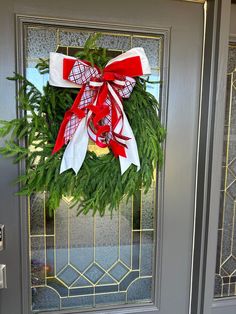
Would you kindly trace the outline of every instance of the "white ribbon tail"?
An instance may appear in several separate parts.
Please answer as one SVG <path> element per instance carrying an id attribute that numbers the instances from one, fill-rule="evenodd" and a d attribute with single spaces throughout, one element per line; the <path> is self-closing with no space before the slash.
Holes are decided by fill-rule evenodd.
<path id="1" fill-rule="evenodd" d="M 69 143 L 66 148 L 61 162 L 60 173 L 61 173 L 71 168 L 77 174 L 81 167 L 84 161 L 86 155 L 88 144 L 89 139 L 86 125 L 87 119 L 83 118 L 80 123 L 77 129 Z"/>
<path id="2" fill-rule="evenodd" d="M 131 164 L 133 164 L 137 166 L 137 171 L 141 170 L 140 169 L 140 162 L 138 152 L 137 145 L 133 132 L 126 116 L 124 112 L 124 123 L 123 130 L 122 134 L 130 138 L 130 140 L 125 141 L 126 146 L 127 144 L 126 154 L 127 158 L 120 156 L 119 156 L 121 171 L 122 176 L 124 172 L 128 169 Z"/>
<path id="3" fill-rule="evenodd" d="M 108 84 L 108 88 L 110 92 L 116 101 L 122 111 L 123 115 L 123 126 L 122 135 L 129 137 L 130 139 L 126 141 L 125 140 L 121 140 L 127 147 L 125 151 L 126 151 L 126 158 L 121 156 L 119 156 L 120 165 L 121 169 L 121 174 L 123 175 L 126 170 L 128 169 L 131 164 L 133 164 L 137 166 L 137 171 L 141 170 L 140 169 L 140 163 L 137 145 L 133 132 L 126 116 L 123 109 L 122 103 L 110 84 Z M 115 131 L 116 131 L 120 129 L 120 123 L 116 126 Z"/>

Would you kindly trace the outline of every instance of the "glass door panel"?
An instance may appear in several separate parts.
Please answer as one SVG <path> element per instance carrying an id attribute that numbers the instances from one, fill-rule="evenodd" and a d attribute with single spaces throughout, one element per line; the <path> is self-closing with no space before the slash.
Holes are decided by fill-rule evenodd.
<path id="1" fill-rule="evenodd" d="M 48 215 L 46 205 L 46 193 L 31 195 L 29 202 L 29 219 L 30 231 L 29 238 L 31 269 L 32 303 L 32 312 L 38 312 L 48 310 L 60 310 L 68 308 L 88 308 L 104 306 L 111 304 L 128 304 L 132 303 L 149 304 L 153 301 L 156 266 L 155 253 L 157 241 L 156 178 L 148 194 L 138 191 L 133 199 L 128 202 L 124 201 L 118 210 L 113 213 L 112 218 L 108 212 L 102 219 L 97 215 L 77 216 L 76 208 L 71 208 L 70 198 L 64 198 L 52 218 Z M 92 31 L 88 30 L 31 25 L 26 25 L 25 30 L 25 69 L 27 78 L 41 90 L 48 80 L 48 74 L 40 75 L 35 67 L 40 58 L 48 58 L 50 51 L 59 51 L 71 55 L 83 45 Z M 151 81 L 159 81 L 161 76 L 161 67 L 163 40 L 163 36 L 150 36 L 124 33 L 122 34 L 102 32 L 102 36 L 98 43 L 99 46 L 108 48 L 111 53 L 115 55 L 136 46 L 144 47 L 152 68 Z M 148 90 L 159 99 L 160 89 L 159 84 L 147 84 Z M 90 150 L 96 150 L 97 154 L 102 153 L 94 145 L 90 145 Z"/>
<path id="2" fill-rule="evenodd" d="M 236 297 L 236 209 L 235 205 L 236 199 L 236 43 L 231 43 L 229 49 L 228 69 L 227 86 L 227 98 L 225 116 L 225 134 L 223 155 L 221 191 L 220 212 L 218 231 L 218 238 L 217 261 L 215 281 L 215 298 Z"/>

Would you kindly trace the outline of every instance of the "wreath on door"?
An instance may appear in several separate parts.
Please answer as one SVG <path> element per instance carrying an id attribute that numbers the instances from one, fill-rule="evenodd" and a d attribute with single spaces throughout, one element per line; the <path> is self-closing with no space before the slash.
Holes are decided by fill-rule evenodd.
<path id="1" fill-rule="evenodd" d="M 49 73 L 50 79 L 41 92 L 23 76 L 18 74 L 8 79 L 18 82 L 19 86 L 17 97 L 20 117 L 9 121 L 1 121 L 0 136 L 5 138 L 5 144 L 0 149 L 0 153 L 7 157 L 13 157 L 15 163 L 25 161 L 25 173 L 19 176 L 17 180 L 20 184 L 21 188 L 18 195 L 28 195 L 39 192 L 47 192 L 47 208 L 51 214 L 58 206 L 63 196 L 72 197 L 72 206 L 78 205 L 78 213 L 99 212 L 101 216 L 108 210 L 117 209 L 124 196 L 128 199 L 134 195 L 136 191 L 142 188 L 146 194 L 151 186 L 156 167 L 160 168 L 163 162 L 163 151 L 162 146 L 165 136 L 165 130 L 158 117 L 159 105 L 155 97 L 146 91 L 146 79 L 142 76 L 150 72 L 148 61 L 142 48 L 135 48 L 111 60 L 106 50 L 95 45 L 100 34 L 93 34 L 87 41 L 83 49 L 73 57 L 69 57 L 56 53 L 51 53 L 49 60 L 40 59 L 37 67 L 41 74 Z M 97 154 L 88 148 L 89 141 L 102 148 L 106 148 L 107 153 Z"/>

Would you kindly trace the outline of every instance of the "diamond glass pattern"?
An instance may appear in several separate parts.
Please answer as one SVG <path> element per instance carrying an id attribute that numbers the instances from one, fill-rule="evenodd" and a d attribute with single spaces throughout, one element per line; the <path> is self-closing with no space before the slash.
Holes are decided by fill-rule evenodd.
<path id="1" fill-rule="evenodd" d="M 118 262 L 110 271 L 109 273 L 118 281 L 120 281 L 129 271 L 129 270 L 125 265 L 120 262 Z"/>
<path id="2" fill-rule="evenodd" d="M 64 270 L 57 275 L 57 277 L 61 280 L 68 286 L 69 286 L 79 277 L 79 273 L 73 269 L 69 264 Z"/>
<path id="3" fill-rule="evenodd" d="M 230 256 L 229 259 L 222 264 L 222 268 L 226 271 L 227 274 L 232 275 L 236 270 L 236 258 L 234 256 Z"/>
<path id="4" fill-rule="evenodd" d="M 95 284 L 102 276 L 104 273 L 104 272 L 98 265 L 94 264 L 84 273 L 84 277 L 85 275 L 89 280 Z"/>

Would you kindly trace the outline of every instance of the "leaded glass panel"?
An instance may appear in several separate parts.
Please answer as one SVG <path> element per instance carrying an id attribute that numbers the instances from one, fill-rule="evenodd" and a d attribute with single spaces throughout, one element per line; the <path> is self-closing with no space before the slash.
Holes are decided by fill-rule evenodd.
<path id="1" fill-rule="evenodd" d="M 218 237 L 217 260 L 215 282 L 215 298 L 231 297 L 236 296 L 236 211 L 235 207 L 236 201 L 236 44 L 231 44 L 229 48 L 228 70 L 227 81 L 227 97 L 225 115 L 224 142 L 222 170 L 221 195 L 220 204 L 220 213 L 218 231 Z"/>
<path id="2" fill-rule="evenodd" d="M 142 191 L 138 191 L 133 199 L 128 202 L 124 201 L 111 218 L 109 212 L 103 217 L 89 215 L 85 216 L 81 215 L 77 217 L 75 208 L 70 208 L 70 198 L 64 198 L 52 218 L 47 214 L 46 205 L 46 194 L 31 195 L 29 202 L 29 222 L 30 230 L 29 239 L 31 266 L 32 308 L 33 312 L 38 312 L 46 310 L 62 310 L 68 308 L 80 308 L 105 306 L 110 304 L 149 303 L 153 301 L 154 286 L 153 282 L 155 265 L 156 229 L 156 179 L 147 195 Z M 40 58 L 47 58 L 50 51 L 58 51 L 71 55 L 78 49 L 83 46 L 91 31 L 87 30 L 28 25 L 25 30 L 25 69 L 27 78 L 41 90 L 48 80 L 48 75 L 39 75 L 35 66 Z M 150 79 L 156 81 L 160 81 L 162 36 L 147 36 L 127 33 L 121 34 L 104 32 L 98 44 L 103 47 L 109 48 L 110 53 L 116 55 L 135 46 L 144 46 L 153 70 Z M 159 99 L 159 84 L 148 84 L 149 91 Z M 90 150 L 100 151 L 94 146 L 90 146 Z"/>

